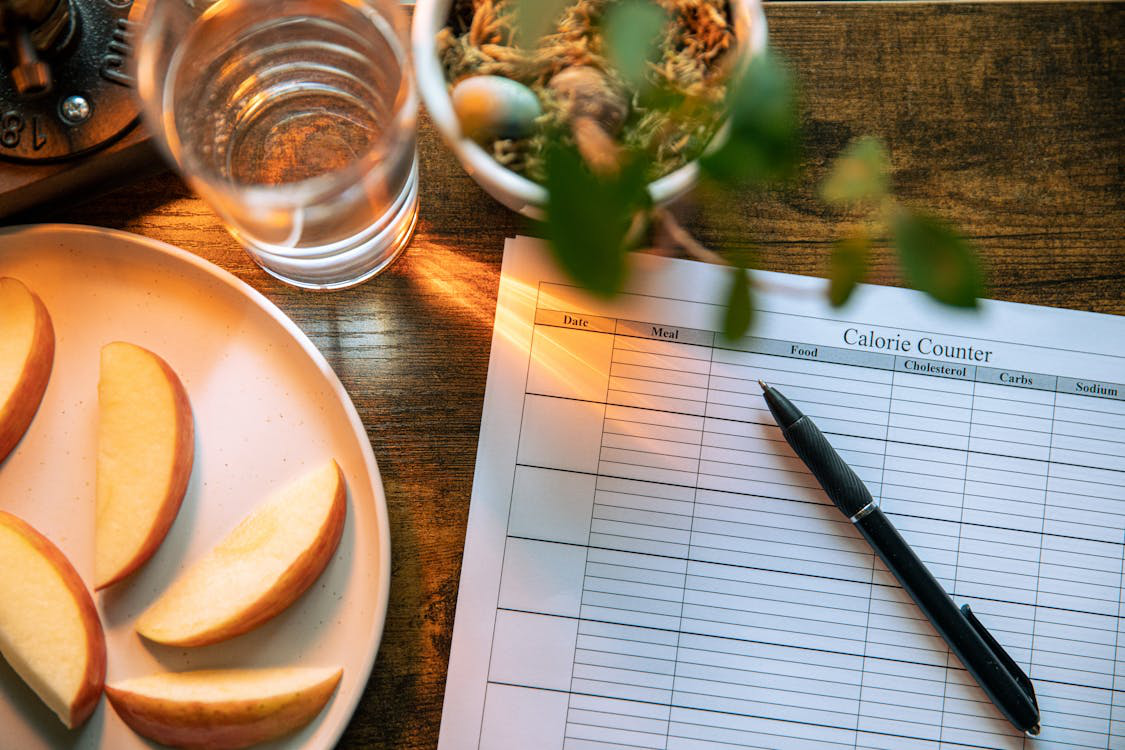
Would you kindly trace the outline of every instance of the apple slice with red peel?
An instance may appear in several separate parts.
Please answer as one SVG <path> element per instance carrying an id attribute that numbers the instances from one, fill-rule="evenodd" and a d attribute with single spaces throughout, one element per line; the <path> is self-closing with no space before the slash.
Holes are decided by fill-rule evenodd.
<path id="1" fill-rule="evenodd" d="M 172 747 L 206 750 L 233 750 L 280 737 L 302 727 L 319 714 L 334 692 L 342 676 L 342 669 L 292 667 L 271 669 L 210 670 L 180 673 L 162 673 L 128 680 L 106 687 L 108 699 L 122 720 L 141 736 Z"/>
<path id="2" fill-rule="evenodd" d="M 100 590 L 132 574 L 154 554 L 176 518 L 188 484 L 194 457 L 194 425 L 189 398 L 178 376 L 164 360 L 148 350 L 127 342 L 114 342 L 102 347 L 98 387 L 99 409 L 97 463 L 94 587 Z"/>
<path id="3" fill-rule="evenodd" d="M 55 338 L 51 319 L 42 301 L 21 282 L 13 278 L 0 278 L 0 461 L 4 460 L 25 433 L 37 411 L 47 386 L 54 359 Z"/>
<path id="4" fill-rule="evenodd" d="M 106 646 L 103 629 L 89 591 L 65 555 L 49 540 L 24 521 L 9 513 L 0 510 L 0 651 L 11 666 L 69 729 L 83 723 L 93 711 L 102 693 L 106 670 Z"/>
<path id="5" fill-rule="evenodd" d="M 136 630 L 151 641 L 176 646 L 198 646 L 214 643 L 246 632 L 272 618 L 289 606 L 316 580 L 332 558 L 342 535 L 346 512 L 346 484 L 339 466 L 334 460 L 282 488 L 247 516 L 225 539 L 178 578 L 153 605 L 138 618 Z"/>

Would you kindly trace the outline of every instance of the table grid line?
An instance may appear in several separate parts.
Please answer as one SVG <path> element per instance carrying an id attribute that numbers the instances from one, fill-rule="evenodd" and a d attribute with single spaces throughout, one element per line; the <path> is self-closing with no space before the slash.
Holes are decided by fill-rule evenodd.
<path id="1" fill-rule="evenodd" d="M 677 630 L 675 657 L 673 664 L 673 678 L 670 702 L 675 699 L 676 685 L 680 661 L 679 656 L 681 648 L 683 631 L 684 608 L 686 604 L 687 578 L 687 565 L 685 565 L 684 588 L 681 596 L 680 625 Z M 695 521 L 697 516 L 699 475 L 701 461 L 697 461 L 696 486 L 693 491 L 691 520 L 689 530 L 687 558 L 691 560 L 691 540 L 694 535 Z M 705 392 L 705 405 L 709 400 L 715 349 L 711 348 L 709 352 L 707 379 L 707 388 Z M 670 738 L 671 730 L 671 715 L 666 726 L 665 741 L 666 745 Z M 700 430 L 699 448 L 702 452 L 704 430 Z"/>
<path id="2" fill-rule="evenodd" d="M 1031 387 L 1026 399 L 1002 397 L 983 367 L 943 363 L 915 373 L 890 354 L 889 382 L 856 397 L 864 410 L 837 411 L 849 396 L 831 383 L 871 383 L 840 374 L 864 370 L 868 365 L 784 355 L 768 339 L 745 350 L 657 338 L 626 333 L 610 319 L 611 330 L 595 334 L 607 353 L 601 392 L 527 381 L 523 398 L 601 406 L 593 471 L 563 461 L 516 460 L 517 469 L 592 477 L 585 543 L 508 530 L 509 538 L 581 549 L 575 654 L 571 660 L 565 736 L 589 744 L 665 748 L 675 738 L 697 734 L 684 719 L 693 711 L 843 731 L 851 748 L 867 748 L 872 726 L 893 706 L 900 712 L 886 737 L 914 737 L 966 748 L 966 731 L 980 731 L 1008 743 L 1006 725 L 978 724 L 988 702 L 923 618 L 898 614 L 910 601 L 845 526 L 832 523 L 833 509 L 788 453 L 763 449 L 782 442 L 766 409 L 733 384 L 757 380 L 739 375 L 772 372 L 798 392 L 840 393 L 840 401 L 805 399 L 830 438 L 875 488 L 879 503 L 902 504 L 903 532 L 936 572 L 951 575 L 950 594 L 974 602 L 996 631 L 1036 665 L 1054 716 L 1097 721 L 1118 681 L 1093 655 L 1074 656 L 1082 632 L 1105 618 L 1121 623 L 1121 576 L 1114 616 L 1099 611 L 1105 585 L 1100 562 L 1091 578 L 1081 559 L 1112 560 L 1110 543 L 1125 553 L 1125 539 L 1089 538 L 1113 511 L 1125 467 L 1081 449 L 1081 437 L 1054 431 L 1059 396 L 1082 386 L 1051 376 L 1054 388 Z M 825 684 L 855 685 L 842 691 L 800 689 L 796 671 L 761 672 L 768 663 L 823 666 Z M 616 723 L 618 702 L 634 700 L 663 709 Z M 1023 413 L 998 402 L 1039 404 L 1051 392 L 1049 430 L 1040 429 L 1040 406 Z M 939 719 L 925 720 L 927 681 L 940 683 Z M 1076 518 L 1056 494 L 1103 500 Z M 1027 527 L 1016 506 L 1042 508 L 1038 531 Z M 1089 558 L 1073 556 L 1078 541 L 1093 545 Z M 997 579 L 1013 593 L 1007 598 L 979 595 L 997 591 Z M 1088 735 L 1076 734 L 1051 740 L 1063 747 Z M 1034 588 L 1021 585 L 1029 567 L 1036 571 Z M 1098 428 L 1112 448 L 1115 426 Z M 1018 551 L 1030 542 L 1036 549 L 1031 560 Z M 728 740 L 743 731 L 726 722 Z M 1050 435 L 1042 457 L 1037 435 Z M 661 337 L 676 338 L 676 330 L 661 326 Z M 831 632 L 830 647 L 813 648 Z M 786 717 L 798 709 L 807 713 L 798 721 Z M 710 349 L 704 378 L 702 349 Z M 1088 674 L 1075 683 L 1059 678 Z M 947 465 L 960 476 L 934 470 Z"/>

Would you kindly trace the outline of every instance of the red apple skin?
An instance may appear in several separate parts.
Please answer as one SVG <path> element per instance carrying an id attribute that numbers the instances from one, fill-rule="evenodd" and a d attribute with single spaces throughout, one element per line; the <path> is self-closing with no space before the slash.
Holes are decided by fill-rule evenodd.
<path id="1" fill-rule="evenodd" d="M 82 687 L 71 703 L 71 721 L 67 727 L 72 729 L 84 723 L 95 709 L 103 691 L 106 673 L 107 654 L 104 633 L 94 602 L 85 584 L 65 555 L 52 542 L 23 520 L 5 511 L 0 511 L 0 523 L 13 528 L 24 537 L 46 558 L 53 563 L 78 604 L 89 644 L 88 661 L 85 672 L 86 678 Z"/>
<path id="2" fill-rule="evenodd" d="M 123 721 L 140 735 L 162 744 L 189 750 L 236 750 L 285 735 L 307 724 L 321 711 L 335 690 L 342 676 L 342 670 L 338 670 L 333 678 L 321 683 L 307 693 L 287 697 L 285 704 L 266 714 L 261 715 L 261 703 L 256 700 L 236 700 L 220 705 L 198 702 L 173 704 L 166 700 L 121 690 L 108 685 L 105 690 L 109 701 Z"/>
<path id="3" fill-rule="evenodd" d="M 36 310 L 36 324 L 33 336 L 32 353 L 23 377 L 8 403 L 0 411 L 0 463 L 4 460 L 15 447 L 25 433 L 38 409 L 46 389 L 52 371 L 55 348 L 55 336 L 52 322 L 48 312 L 39 296 L 29 290 Z"/>
<path id="4" fill-rule="evenodd" d="M 241 614 L 236 621 L 229 621 L 195 637 L 176 641 L 161 641 L 167 645 L 193 647 L 216 643 L 250 631 L 281 613 L 300 597 L 316 580 L 327 566 L 336 550 L 341 539 L 346 517 L 346 504 L 347 490 L 346 481 L 338 464 L 333 461 L 337 474 L 337 490 L 322 533 L 318 535 L 316 543 L 298 557 L 273 587 Z"/>
<path id="5" fill-rule="evenodd" d="M 172 387 L 178 421 L 176 458 L 167 493 L 148 537 L 131 562 L 109 580 L 96 583 L 94 591 L 100 591 L 128 577 L 152 557 L 163 541 L 179 512 L 190 478 L 194 461 L 194 420 L 189 397 L 179 377 L 163 358 L 149 351 L 166 375 Z"/>

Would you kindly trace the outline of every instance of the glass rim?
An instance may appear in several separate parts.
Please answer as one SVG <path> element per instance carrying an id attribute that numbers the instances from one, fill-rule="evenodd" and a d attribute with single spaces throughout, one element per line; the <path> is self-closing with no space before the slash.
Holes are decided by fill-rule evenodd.
<path id="1" fill-rule="evenodd" d="M 389 156 L 408 146 L 416 132 L 418 93 L 414 80 L 404 13 L 396 0 L 329 0 L 339 5 L 351 7 L 360 13 L 391 46 L 400 63 L 401 72 L 388 127 L 355 159 L 340 169 L 300 180 L 273 185 L 261 184 L 240 184 L 202 165 L 192 165 L 180 157 L 183 152 L 171 110 L 164 106 L 169 96 L 166 71 L 187 36 L 177 37 L 166 62 L 158 60 L 164 27 L 157 22 L 158 15 L 178 1 L 190 7 L 190 0 L 148 0 L 141 22 L 135 59 L 135 77 L 144 122 L 165 157 L 186 180 L 203 182 L 208 189 L 274 203 L 297 203 L 338 188 L 370 179 L 392 168 L 394 159 Z M 193 19 L 192 24 L 197 23 L 219 6 L 228 3 L 273 4 L 266 0 L 215 0 Z"/>

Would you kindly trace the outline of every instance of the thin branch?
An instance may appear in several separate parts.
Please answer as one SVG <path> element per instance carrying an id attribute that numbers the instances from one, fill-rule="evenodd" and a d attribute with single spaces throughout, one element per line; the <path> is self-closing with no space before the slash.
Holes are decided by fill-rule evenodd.
<path id="1" fill-rule="evenodd" d="M 678 221 L 672 213 L 662 208 L 656 208 L 655 213 L 662 226 L 676 244 L 689 255 L 701 261 L 719 265 L 730 265 L 721 255 L 705 247 L 688 232 Z"/>
<path id="2" fill-rule="evenodd" d="M 676 245 L 697 260 L 718 265 L 730 266 L 729 262 L 719 254 L 705 247 L 688 232 L 669 211 L 663 208 L 655 208 L 654 214 Z M 817 289 L 801 288 L 765 280 L 755 273 L 750 275 L 752 286 L 759 291 L 809 297 L 823 297 L 823 292 Z"/>
<path id="3" fill-rule="evenodd" d="M 640 243 L 648 225 L 648 219 L 644 211 L 636 211 L 633 215 L 624 239 L 623 245 L 628 248 L 636 248 Z"/>

